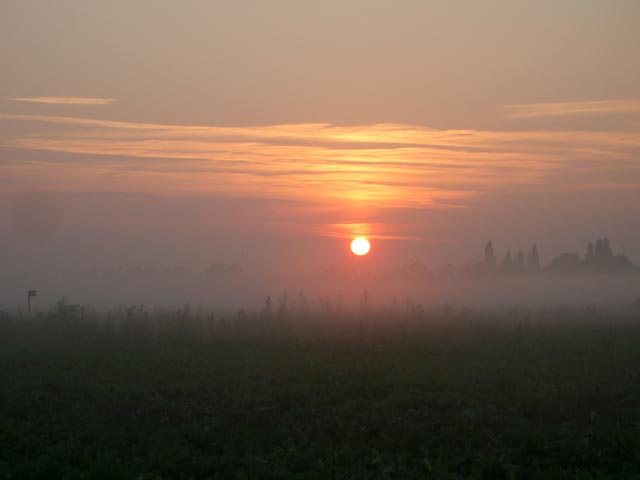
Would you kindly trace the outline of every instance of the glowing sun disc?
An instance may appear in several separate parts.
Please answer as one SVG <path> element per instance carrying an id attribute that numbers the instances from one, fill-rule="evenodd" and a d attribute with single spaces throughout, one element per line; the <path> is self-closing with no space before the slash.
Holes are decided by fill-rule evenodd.
<path id="1" fill-rule="evenodd" d="M 355 255 L 360 256 L 365 255 L 369 253 L 371 247 L 369 241 L 365 238 L 359 237 L 354 239 L 351 243 L 351 250 Z"/>

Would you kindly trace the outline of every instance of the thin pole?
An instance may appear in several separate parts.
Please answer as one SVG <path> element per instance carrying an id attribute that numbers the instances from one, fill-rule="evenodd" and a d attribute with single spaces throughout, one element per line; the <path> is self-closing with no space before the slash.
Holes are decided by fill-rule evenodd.
<path id="1" fill-rule="evenodd" d="M 28 311 L 30 314 L 31 308 L 31 303 L 30 299 L 31 299 L 30 291 L 28 291 Z"/>

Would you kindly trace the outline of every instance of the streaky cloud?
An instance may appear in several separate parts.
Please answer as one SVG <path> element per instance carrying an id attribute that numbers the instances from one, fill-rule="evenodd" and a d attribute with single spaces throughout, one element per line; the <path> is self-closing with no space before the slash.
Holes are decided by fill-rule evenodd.
<path id="1" fill-rule="evenodd" d="M 114 98 L 100 98 L 78 97 L 43 96 L 41 97 L 13 97 L 6 99 L 8 100 L 17 102 L 34 103 L 58 105 L 69 105 L 92 106 L 105 105 L 110 104 L 116 101 Z"/>
<path id="2" fill-rule="evenodd" d="M 640 99 L 621 99 L 619 100 L 587 101 L 588 102 L 557 102 L 522 104 L 516 104 L 507 106 L 508 118 L 514 119 L 562 116 L 592 115 L 605 114 L 617 114 L 640 113 Z"/>
<path id="3" fill-rule="evenodd" d="M 636 171 L 640 141 L 636 131 L 517 131 L 439 130 L 414 125 L 382 124 L 347 126 L 319 123 L 260 126 L 219 126 L 142 123 L 63 116 L 0 114 L 0 121 L 58 124 L 65 128 L 36 130 L 27 134 L 15 133 L 0 139 L 0 148 L 58 153 L 57 157 L 46 156 L 34 157 L 28 162 L 0 160 L 0 177 L 13 178 L 16 188 L 22 188 L 36 177 L 50 188 L 181 194 L 199 193 L 232 197 L 255 196 L 303 201 L 333 206 L 346 204 L 385 207 L 451 209 L 472 207 L 479 195 L 509 194 L 524 189 L 560 188 L 570 190 L 586 185 L 591 189 L 640 186 L 640 172 Z M 61 161 L 70 168 L 60 170 Z"/>

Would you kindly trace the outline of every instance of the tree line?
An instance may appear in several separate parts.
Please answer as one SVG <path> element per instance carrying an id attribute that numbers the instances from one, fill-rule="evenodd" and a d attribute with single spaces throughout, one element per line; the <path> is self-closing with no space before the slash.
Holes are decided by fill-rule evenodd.
<path id="1" fill-rule="evenodd" d="M 613 252 L 608 238 L 604 237 L 596 240 L 595 244 L 590 241 L 587 245 L 585 254 L 582 256 L 575 252 L 566 252 L 552 259 L 546 267 L 542 267 L 541 258 L 537 244 L 533 244 L 527 255 L 521 250 L 512 255 L 511 250 L 507 250 L 502 260 L 498 260 L 492 240 L 488 241 L 484 248 L 484 258 L 477 262 L 463 266 L 461 273 L 468 275 L 531 274 L 548 273 L 552 274 L 569 273 L 624 273 L 639 272 L 640 268 L 636 266 L 623 254 L 617 254 Z"/>

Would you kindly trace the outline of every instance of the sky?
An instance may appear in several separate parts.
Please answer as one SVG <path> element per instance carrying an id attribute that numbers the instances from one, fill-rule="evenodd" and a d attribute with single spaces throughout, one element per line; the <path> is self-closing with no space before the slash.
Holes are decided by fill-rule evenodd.
<path id="1" fill-rule="evenodd" d="M 150 0 L 101 2 L 6 0 L 0 7 L 0 264 L 5 271 L 24 272 L 144 265 L 198 269 L 222 261 L 265 272 L 301 272 L 348 268 L 382 269 L 417 261 L 436 269 L 448 263 L 465 264 L 481 258 L 485 241 L 493 240 L 498 256 L 539 244 L 544 263 L 564 251 L 583 252 L 587 241 L 607 234 L 614 249 L 640 264 L 640 31 L 640 2 L 635 0 L 435 1 L 183 1 Z M 360 234 L 372 240 L 371 254 L 357 260 L 348 250 L 350 239 Z"/>

